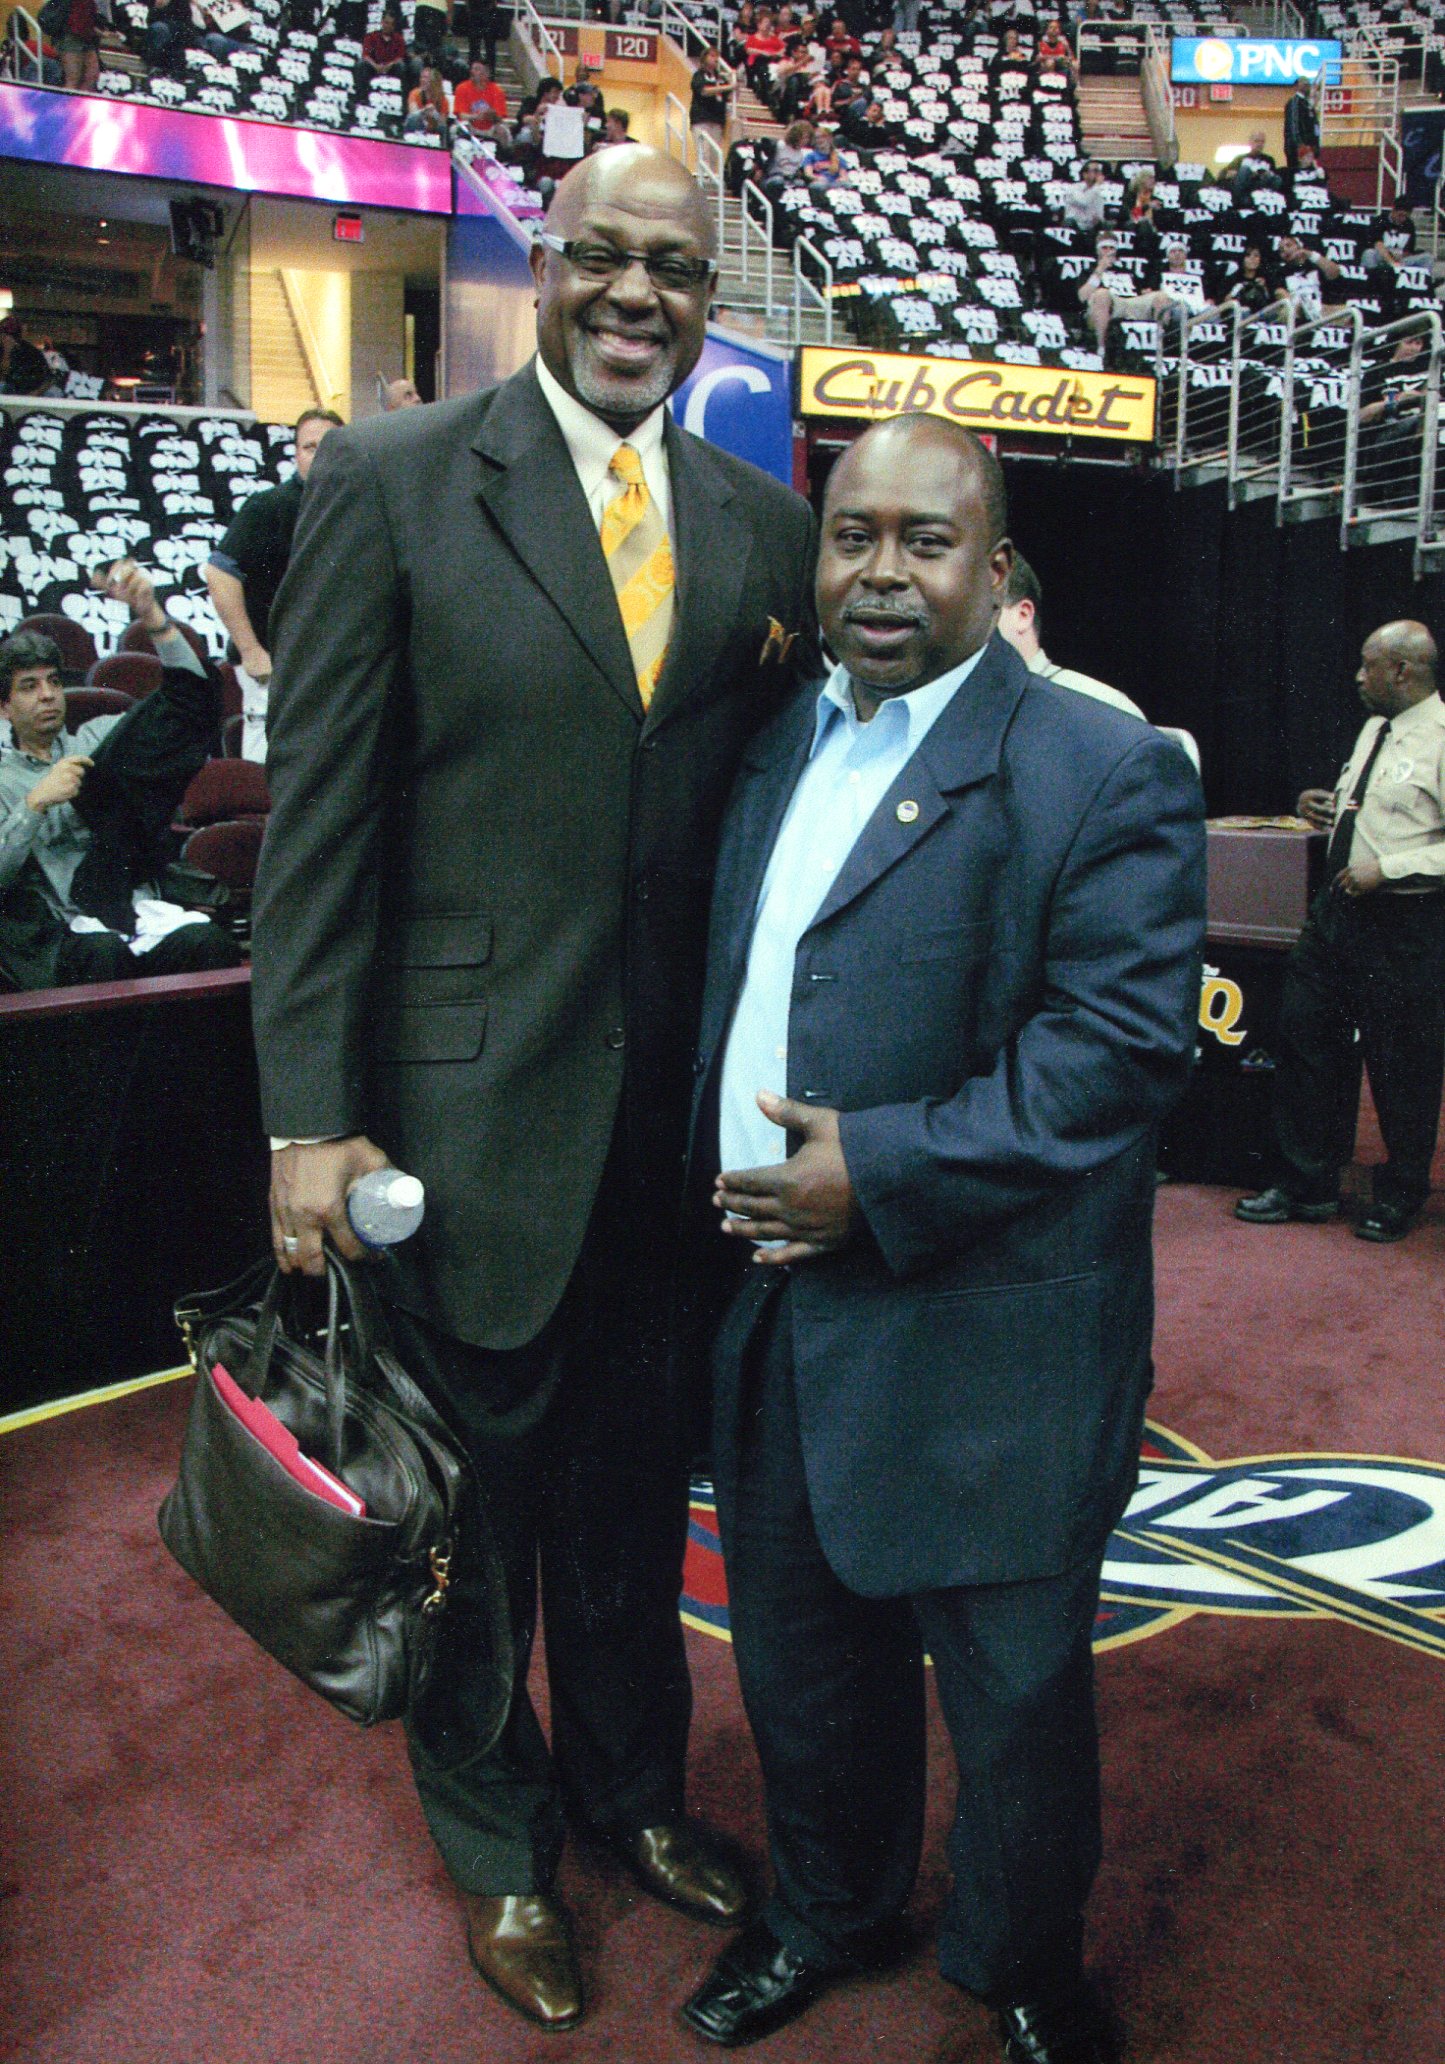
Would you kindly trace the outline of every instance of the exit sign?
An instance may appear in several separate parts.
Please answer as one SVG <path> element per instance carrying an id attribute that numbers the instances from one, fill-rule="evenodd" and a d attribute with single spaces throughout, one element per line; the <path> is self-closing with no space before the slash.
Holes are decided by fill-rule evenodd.
<path id="1" fill-rule="evenodd" d="M 361 214 L 353 212 L 343 212 L 335 215 L 333 223 L 333 234 L 336 241 L 355 244 L 364 243 L 364 223 Z"/>

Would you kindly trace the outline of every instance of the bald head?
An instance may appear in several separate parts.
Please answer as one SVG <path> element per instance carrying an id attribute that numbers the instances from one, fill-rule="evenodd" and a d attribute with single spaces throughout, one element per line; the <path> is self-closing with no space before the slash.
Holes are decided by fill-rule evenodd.
<path id="1" fill-rule="evenodd" d="M 538 291 L 538 349 L 543 362 L 565 391 L 625 437 L 685 381 L 702 352 L 713 285 L 714 221 L 693 178 L 677 161 L 653 149 L 629 144 L 609 147 L 582 161 L 559 183 L 549 209 L 546 235 L 532 247 L 531 264 Z"/>
<path id="2" fill-rule="evenodd" d="M 957 466 L 974 479 L 992 544 L 1004 538 L 1007 532 L 1007 503 L 1003 472 L 997 459 L 973 432 L 948 419 L 919 412 L 886 418 L 864 432 L 834 466 L 825 495 L 825 514 L 828 500 L 847 486 L 849 464 L 867 455 L 876 443 L 886 464 L 906 468 L 914 451 L 951 453 Z"/>
<path id="3" fill-rule="evenodd" d="M 1365 640 L 1356 684 L 1367 709 L 1391 717 L 1420 702 L 1436 691 L 1437 641 L 1424 624 L 1414 620 L 1395 620 L 1380 627 Z"/>
<path id="4" fill-rule="evenodd" d="M 546 219 L 548 230 L 567 239 L 577 234 L 579 224 L 599 208 L 613 208 L 661 222 L 684 225 L 707 256 L 715 249 L 715 220 L 694 177 L 675 158 L 648 146 L 629 145 L 625 150 L 606 148 L 580 161 L 556 186 Z"/>
<path id="5" fill-rule="evenodd" d="M 937 680 L 979 651 L 991 634 L 1012 561 L 1001 469 L 975 436 L 949 420 L 918 414 L 891 418 L 867 430 L 837 463 L 827 485 L 817 581 L 818 610 L 826 640 L 851 677 L 856 708 L 866 720 L 883 701 Z"/>
<path id="6" fill-rule="evenodd" d="M 423 405 L 421 396 L 413 382 L 405 378 L 397 378 L 386 383 L 383 390 L 383 407 L 385 412 L 394 412 L 401 409 Z"/>

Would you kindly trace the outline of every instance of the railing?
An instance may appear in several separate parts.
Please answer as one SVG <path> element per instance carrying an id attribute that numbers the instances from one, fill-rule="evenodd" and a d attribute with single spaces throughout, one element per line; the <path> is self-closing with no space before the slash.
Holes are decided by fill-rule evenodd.
<path id="1" fill-rule="evenodd" d="M 320 405 L 333 410 L 344 397 L 346 390 L 334 381 L 294 271 L 288 268 L 278 268 L 277 275 L 299 338 L 309 374 Z"/>
<path id="2" fill-rule="evenodd" d="M 1340 537 L 1342 546 L 1413 535 L 1416 577 L 1424 571 L 1426 555 L 1440 545 L 1437 491 L 1442 340 L 1441 314 L 1433 310 L 1416 313 L 1358 337 L 1352 354 Z M 1379 417 L 1363 423 L 1364 347 L 1390 351 L 1404 337 L 1423 337 L 1424 350 L 1400 363 L 1400 386 L 1381 393 Z M 1392 408 L 1386 397 L 1393 391 L 1397 397 Z"/>
<path id="3" fill-rule="evenodd" d="M 822 308 L 824 315 L 825 344 L 833 342 L 833 301 L 834 269 L 830 261 L 806 238 L 799 237 L 793 247 L 792 339 L 795 343 L 801 339 L 803 301 L 805 293 Z M 806 277 L 802 263 L 805 252 L 814 261 L 820 273 L 820 285 Z"/>
<path id="4" fill-rule="evenodd" d="M 1304 39 L 1308 33 L 1303 13 L 1289 0 L 1247 0 L 1247 4 L 1238 6 L 1236 12 L 1251 35 L 1272 40 Z M 1211 27 L 1206 33 L 1217 34 L 1217 30 Z"/>
<path id="5" fill-rule="evenodd" d="M 725 158 L 721 143 L 705 124 L 695 131 L 692 138 L 695 157 L 695 175 L 705 195 L 715 195 L 717 216 L 717 248 L 719 260 L 723 258 L 726 238 L 726 189 L 724 177 Z"/>
<path id="6" fill-rule="evenodd" d="M 1442 226 L 1445 221 L 1445 210 L 1442 210 L 1442 186 L 1445 186 L 1445 168 L 1437 178 L 1433 192 L 1431 206 L 1431 222 L 1430 227 L 1432 260 L 1438 260 L 1440 253 Z"/>
<path id="7" fill-rule="evenodd" d="M 1236 303 L 1226 310 L 1180 311 L 1177 365 L 1173 395 L 1173 459 L 1176 488 L 1181 486 L 1186 468 L 1193 465 L 1219 465 L 1227 462 L 1231 423 L 1238 392 L 1237 371 L 1238 335 L 1243 313 Z M 1161 404 L 1168 398 L 1168 385 L 1161 389 Z"/>
<path id="8" fill-rule="evenodd" d="M 1439 40 L 1427 25 L 1364 24 L 1344 31 L 1344 45 L 1347 58 L 1394 61 L 1402 88 L 1408 84 L 1423 95 L 1429 93 L 1429 60 L 1439 48 Z"/>
<path id="9" fill-rule="evenodd" d="M 1320 113 L 1322 144 L 1325 148 L 1377 148 L 1382 138 L 1398 131 L 1400 106 L 1399 66 L 1393 57 L 1370 55 L 1344 58 L 1338 83 L 1326 83 L 1321 94 Z M 1381 185 L 1377 181 L 1377 205 Z"/>
<path id="10" fill-rule="evenodd" d="M 9 49 L 6 70 L 11 78 L 24 83 L 27 68 L 33 66 L 34 84 L 43 84 L 44 74 L 42 37 L 37 19 L 24 6 L 16 6 L 9 19 L 8 36 Z"/>
<path id="11" fill-rule="evenodd" d="M 549 74 L 560 82 L 565 78 L 565 69 L 561 50 L 532 0 L 515 0 L 513 15 L 514 27 L 528 49 L 539 74 Z"/>
<path id="12" fill-rule="evenodd" d="M 1402 145 L 1396 133 L 1381 136 L 1377 166 L 1377 206 L 1383 206 L 1386 187 L 1392 195 L 1404 195 L 1406 183 L 1405 165 Z"/>
<path id="13" fill-rule="evenodd" d="M 1291 326 L 1282 384 L 1279 475 L 1276 503 L 1277 520 L 1284 522 L 1288 508 L 1305 514 L 1332 505 L 1343 489 L 1350 400 L 1349 371 L 1332 356 L 1348 346 L 1353 366 L 1364 324 L 1357 308 L 1348 304 L 1302 322 L 1297 318 Z"/>
<path id="14" fill-rule="evenodd" d="M 1284 397 L 1284 364 L 1295 320 L 1295 305 L 1291 301 L 1244 320 L 1236 333 L 1234 368 L 1235 388 L 1227 463 L 1230 507 L 1264 493 L 1278 493 L 1281 426 L 1278 420 Z"/>
<path id="15" fill-rule="evenodd" d="M 671 33 L 686 57 L 700 56 L 708 47 L 723 48 L 725 33 L 720 6 L 708 11 L 711 17 L 706 29 L 702 28 L 677 5 L 675 0 L 663 0 L 660 22 L 664 33 Z M 724 62 L 720 67 L 720 74 L 729 85 L 734 84 L 734 72 Z"/>
<path id="16" fill-rule="evenodd" d="M 751 286 L 751 247 L 754 240 L 761 241 L 764 302 L 767 315 L 770 319 L 775 312 L 774 267 L 776 253 L 774 204 L 752 180 L 744 182 L 741 194 L 740 221 L 740 261 L 742 281 Z"/>
<path id="17" fill-rule="evenodd" d="M 1126 67 L 1142 67 L 1145 45 L 1143 29 L 1133 22 L 1106 21 L 1090 22 L 1080 19 L 1075 28 L 1075 52 L 1081 74 L 1096 76 L 1117 70 L 1121 45 Z M 1232 33 L 1227 24 L 1221 33 Z"/>
<path id="18" fill-rule="evenodd" d="M 1141 96 L 1161 167 L 1170 168 L 1177 160 L 1179 155 L 1175 121 L 1175 110 L 1170 75 L 1171 69 L 1169 44 L 1151 24 L 1145 28 L 1144 54 L 1140 72 Z"/>
<path id="19" fill-rule="evenodd" d="M 688 157 L 689 113 L 679 96 L 669 90 L 665 95 L 664 108 L 664 147 L 668 155 L 678 160 L 686 167 Z"/>

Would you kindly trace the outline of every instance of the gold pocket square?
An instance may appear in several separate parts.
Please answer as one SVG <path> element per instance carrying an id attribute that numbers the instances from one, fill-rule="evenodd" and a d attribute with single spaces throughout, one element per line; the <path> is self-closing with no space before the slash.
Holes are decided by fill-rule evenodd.
<path id="1" fill-rule="evenodd" d="M 794 632 L 787 632 L 784 627 L 777 619 L 770 617 L 768 621 L 768 632 L 759 656 L 759 665 L 765 665 L 775 658 L 780 663 L 786 659 L 788 653 L 798 634 Z"/>

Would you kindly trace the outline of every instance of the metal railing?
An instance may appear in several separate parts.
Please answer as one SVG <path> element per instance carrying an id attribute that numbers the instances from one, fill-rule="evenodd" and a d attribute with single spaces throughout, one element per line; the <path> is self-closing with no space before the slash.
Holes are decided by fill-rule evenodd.
<path id="1" fill-rule="evenodd" d="M 1382 138 L 1398 132 L 1400 105 L 1399 66 L 1393 57 L 1373 55 L 1345 57 L 1338 83 L 1325 83 L 1319 101 L 1322 146 L 1326 148 L 1377 148 Z M 1382 188 L 1382 173 L 1377 174 L 1377 206 Z"/>
<path id="2" fill-rule="evenodd" d="M 1346 57 L 1393 61 L 1397 68 L 1402 89 L 1407 86 L 1423 95 L 1429 92 L 1429 60 L 1440 47 L 1438 36 L 1426 25 L 1363 24 L 1343 32 Z"/>
<path id="3" fill-rule="evenodd" d="M 1442 338 L 1441 314 L 1433 310 L 1416 313 L 1359 336 L 1352 354 L 1340 534 L 1342 546 L 1414 536 L 1416 577 L 1425 570 L 1427 557 L 1437 555 L 1442 540 L 1437 495 Z M 1389 351 L 1388 363 L 1398 366 L 1398 383 L 1383 381 L 1379 398 L 1363 403 L 1365 348 L 1377 353 Z M 1412 357 L 1397 359 L 1396 348 L 1404 338 L 1423 338 L 1423 348 Z"/>
<path id="4" fill-rule="evenodd" d="M 689 119 L 688 110 L 680 98 L 670 90 L 665 95 L 663 114 L 664 147 L 668 155 L 679 160 L 685 167 L 688 159 Z"/>
<path id="5" fill-rule="evenodd" d="M 1339 364 L 1338 354 L 1348 348 L 1352 365 L 1364 325 L 1358 309 L 1348 304 L 1302 321 L 1296 311 L 1290 330 L 1282 382 L 1279 475 L 1276 502 L 1276 517 L 1280 523 L 1300 514 L 1317 513 L 1333 505 L 1343 490 L 1350 397 L 1348 366 Z"/>
<path id="6" fill-rule="evenodd" d="M 706 28 L 702 27 L 676 4 L 676 0 L 663 0 L 660 21 L 663 32 L 671 35 L 686 58 L 699 57 L 707 48 L 716 46 L 720 52 L 726 39 L 720 6 L 706 11 L 709 18 Z M 734 82 L 735 74 L 725 61 L 720 66 L 720 75 L 731 86 Z"/>
<path id="7" fill-rule="evenodd" d="M 776 215 L 772 201 L 755 182 L 747 180 L 741 190 L 740 227 L 740 265 L 742 281 L 750 287 L 752 283 L 752 244 L 761 242 L 764 304 L 767 316 L 771 318 L 775 312 L 774 269 L 776 253 Z"/>
<path id="8" fill-rule="evenodd" d="M 1151 24 L 1145 28 L 1144 52 L 1140 72 L 1141 96 L 1158 157 L 1163 168 L 1172 167 L 1179 155 L 1176 129 L 1174 101 L 1170 75 L 1171 65 L 1169 44 Z"/>
<path id="9" fill-rule="evenodd" d="M 1394 195 L 1404 193 L 1406 183 L 1404 153 L 1397 134 L 1386 134 L 1381 137 L 1377 165 L 1377 183 L 1376 206 L 1383 206 L 1386 187 Z"/>
<path id="10" fill-rule="evenodd" d="M 561 50 L 532 0 L 515 0 L 513 15 L 514 28 L 526 46 L 540 74 L 549 74 L 560 82 L 565 78 L 565 68 Z"/>
<path id="11" fill-rule="evenodd" d="M 33 84 L 44 84 L 43 42 L 38 20 L 23 6 L 17 5 L 10 16 L 8 26 L 6 72 L 10 78 L 25 84 L 27 67 L 33 67 Z"/>
<path id="12" fill-rule="evenodd" d="M 723 258 L 726 238 L 726 188 L 724 176 L 725 158 L 721 143 L 708 127 L 700 126 L 692 135 L 697 180 L 705 195 L 716 197 L 717 245 L 719 261 Z"/>
<path id="13" fill-rule="evenodd" d="M 1280 424 L 1285 359 L 1296 315 L 1292 301 L 1243 320 L 1236 334 L 1234 372 L 1237 392 L 1233 402 L 1227 465 L 1230 507 L 1263 494 L 1277 492 L 1279 476 Z"/>
<path id="14" fill-rule="evenodd" d="M 1167 423 L 1169 402 L 1173 409 L 1173 460 L 1176 488 L 1182 484 L 1187 466 L 1218 466 L 1227 462 L 1231 423 L 1238 392 L 1237 372 L 1238 334 L 1244 313 L 1236 303 L 1226 310 L 1179 311 L 1178 356 L 1172 388 L 1167 380 L 1161 390 L 1161 410 Z"/>
<path id="15" fill-rule="evenodd" d="M 1246 4 L 1237 6 L 1236 13 L 1251 35 L 1272 40 L 1304 39 L 1308 32 L 1302 11 L 1289 0 L 1246 0 Z M 1220 33 L 1214 26 L 1205 32 L 1212 35 Z"/>
<path id="16" fill-rule="evenodd" d="M 1440 253 L 1442 230 L 1445 225 L 1445 210 L 1442 206 L 1442 189 L 1445 185 L 1445 167 L 1437 178 L 1431 199 L 1430 214 L 1431 260 L 1438 260 Z"/>
<path id="17" fill-rule="evenodd" d="M 804 294 L 824 310 L 824 343 L 831 344 L 833 340 L 833 301 L 834 269 L 830 261 L 806 237 L 799 237 L 794 245 L 792 255 L 793 281 L 792 312 L 792 341 L 797 342 L 801 337 Z M 816 283 L 805 275 L 802 261 L 805 253 L 815 262 L 820 275 L 820 282 Z"/>

